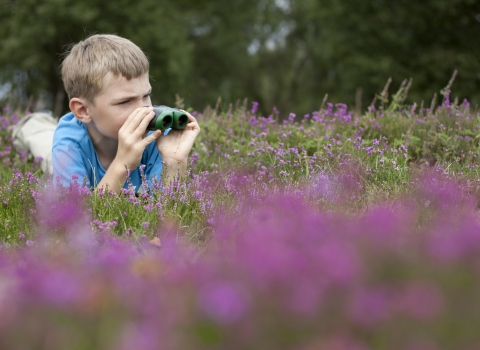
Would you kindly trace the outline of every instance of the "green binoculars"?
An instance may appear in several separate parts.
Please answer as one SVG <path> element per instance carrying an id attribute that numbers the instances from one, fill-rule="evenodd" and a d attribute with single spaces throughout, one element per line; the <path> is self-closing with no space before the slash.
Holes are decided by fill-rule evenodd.
<path id="1" fill-rule="evenodd" d="M 147 130 L 160 130 L 164 131 L 170 128 L 178 130 L 184 129 L 187 125 L 189 121 L 186 113 L 178 109 L 165 106 L 153 106 L 153 110 L 155 115 L 148 125 Z"/>

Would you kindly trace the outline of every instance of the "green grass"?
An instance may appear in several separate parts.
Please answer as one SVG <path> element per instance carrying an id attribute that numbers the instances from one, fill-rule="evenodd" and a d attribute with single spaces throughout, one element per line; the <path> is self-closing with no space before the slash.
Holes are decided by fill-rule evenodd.
<path id="1" fill-rule="evenodd" d="M 298 116 L 284 122 L 275 114 L 268 119 L 251 113 L 243 107 L 223 112 L 209 110 L 196 116 L 202 129 L 191 153 L 188 175 L 173 187 L 142 196 L 132 194 L 92 193 L 83 197 L 86 212 L 94 229 L 98 231 L 111 231 L 118 235 L 139 239 L 144 235 L 151 237 L 159 230 L 168 228 L 196 243 L 202 243 L 212 231 L 213 214 L 219 210 L 234 212 L 237 204 L 251 197 L 260 198 L 285 190 L 296 191 L 305 196 L 320 176 L 327 176 L 335 194 L 335 201 L 327 195 L 315 195 L 310 198 L 311 204 L 330 210 L 355 213 L 370 207 L 376 203 L 408 197 L 418 189 L 420 173 L 428 169 L 454 180 L 462 181 L 469 192 L 476 193 L 478 189 L 480 148 L 480 114 L 471 112 L 465 104 L 459 105 L 446 103 L 439 108 L 418 110 L 417 106 L 402 106 L 395 97 L 392 103 L 377 110 L 371 109 L 362 116 L 356 116 L 334 106 L 328 106 L 306 118 Z M 51 181 L 42 174 L 33 160 L 20 154 L 13 147 L 10 133 L 7 128 L 1 130 L 0 203 L 3 207 L 0 213 L 0 240 L 8 245 L 15 246 L 33 238 L 41 220 L 37 214 L 45 193 L 51 191 Z M 69 197 L 69 189 L 62 195 Z"/>

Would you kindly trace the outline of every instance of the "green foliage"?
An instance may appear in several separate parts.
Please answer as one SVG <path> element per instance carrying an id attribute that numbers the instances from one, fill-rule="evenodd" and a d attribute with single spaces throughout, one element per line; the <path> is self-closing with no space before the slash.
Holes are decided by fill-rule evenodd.
<path id="1" fill-rule="evenodd" d="M 303 190 L 315 186 L 315 179 L 322 175 L 329 184 L 331 194 L 311 197 L 311 205 L 346 211 L 361 210 L 382 198 L 392 199 L 415 191 L 418 168 L 433 166 L 442 173 L 466 179 L 474 191 L 480 171 L 480 115 L 471 113 L 467 105 L 445 101 L 440 107 L 417 110 L 416 106 L 407 106 L 400 102 L 399 97 L 389 104 L 384 103 L 361 116 L 356 116 L 342 105 L 326 104 L 324 109 L 301 118 L 291 114 L 288 120 L 280 121 L 275 113 L 267 117 L 251 112 L 244 105 L 224 111 L 208 109 L 203 114 L 195 113 L 202 130 L 193 147 L 187 177 L 165 187 L 162 182 L 155 182 L 151 190 L 136 195 L 133 189 L 123 190 L 121 194 L 106 192 L 85 192 L 84 202 L 91 225 L 98 232 L 107 231 L 137 239 L 152 237 L 160 230 L 173 228 L 198 244 L 208 238 L 215 219 L 210 215 L 219 209 L 226 212 L 235 211 L 239 202 L 249 197 L 264 198 L 285 188 Z M 51 202 L 37 203 L 37 198 L 51 186 L 50 180 L 42 179 L 38 185 L 38 176 L 21 174 L 30 171 L 37 171 L 37 165 L 27 155 L 18 153 L 13 147 L 8 125 L 19 119 L 15 116 L 4 117 L 0 151 L 2 156 L 0 201 L 4 201 L 0 224 L 4 226 L 0 239 L 6 242 L 21 242 L 17 236 L 21 232 L 29 238 L 39 217 L 37 209 L 51 205 L 56 208 L 62 203 L 60 197 Z M 61 234 L 68 231 L 67 227 L 49 227 L 47 223 L 39 222 L 47 229 Z M 336 197 L 348 196 L 348 200 L 339 204 L 332 201 L 333 192 Z M 74 179 L 71 189 L 66 189 L 65 199 L 78 185 Z M 341 187 L 346 183 L 347 189 Z"/>
<path id="2" fill-rule="evenodd" d="M 275 1 L 234 0 L 230 2 L 181 0 L 176 2 L 145 0 L 133 4 L 126 0 L 111 2 L 92 0 L 77 2 L 70 0 L 3 0 L 0 5 L 0 84 L 8 82 L 13 84 L 11 96 L 0 103 L 15 105 L 15 93 L 23 108 L 29 98 L 43 98 L 50 109 L 60 100 L 58 114 L 68 109 L 58 68 L 66 48 L 93 33 L 116 33 L 133 41 L 145 51 L 150 60 L 154 103 L 171 105 L 177 92 L 184 97 L 187 104 L 198 109 L 222 96 L 224 102 L 246 97 L 259 102 L 263 113 L 267 113 L 276 105 L 283 114 L 293 111 L 300 115 L 319 108 L 322 96 L 329 92 L 331 100 L 357 104 L 359 111 L 370 102 L 389 76 L 397 87 L 404 79 L 412 77 L 416 88 L 409 95 L 410 101 L 427 100 L 446 83 L 454 70 L 459 70 L 454 94 L 478 103 L 476 92 L 480 87 L 480 48 L 473 44 L 480 35 L 479 2 L 472 0 L 431 0 L 420 2 L 397 1 L 391 2 L 381 0 L 368 2 L 297 0 Z"/>
<path id="3" fill-rule="evenodd" d="M 37 210 L 36 205 L 39 197 L 38 188 L 38 181 L 31 172 L 25 175 L 19 172 L 12 174 L 9 182 L 4 186 L 0 187 L 0 241 L 5 242 L 7 245 L 23 243 L 29 238 L 31 238 L 37 223 Z"/>
<path id="4" fill-rule="evenodd" d="M 162 185 L 157 183 L 159 187 L 151 193 L 135 194 L 133 189 L 124 190 L 120 195 L 110 192 L 99 191 L 88 194 L 85 203 L 93 219 L 92 225 L 98 232 L 109 231 L 122 236 L 132 236 L 136 239 L 140 239 L 142 235 L 151 236 L 164 227 L 175 225 L 191 232 L 191 239 L 201 241 L 206 229 L 204 217 L 206 213 L 202 210 L 198 200 L 186 191 L 193 191 L 194 185 L 190 182 L 181 183 L 177 181 L 175 185 L 164 190 L 160 189 Z"/>
<path id="5" fill-rule="evenodd" d="M 187 90 L 191 55 L 191 46 L 187 41 L 186 19 L 176 5 L 168 1 L 142 1 L 132 6 L 131 2 L 124 0 L 109 2 L 94 0 L 79 2 L 68 0 L 29 0 L 20 2 L 8 0 L 1 3 L 4 11 L 0 11 L 4 16 L 0 26 L 0 35 L 3 39 L 0 51 L 0 81 L 10 81 L 23 88 L 27 96 L 39 97 L 42 91 L 48 92 L 47 99 L 63 93 L 63 85 L 60 79 L 59 66 L 62 60 L 62 54 L 67 50 L 68 46 L 96 33 L 114 33 L 129 38 L 142 48 L 152 62 L 152 68 L 150 72 L 153 87 L 158 91 L 157 98 L 172 102 L 174 93 Z M 63 110 L 69 108 L 64 97 Z"/>

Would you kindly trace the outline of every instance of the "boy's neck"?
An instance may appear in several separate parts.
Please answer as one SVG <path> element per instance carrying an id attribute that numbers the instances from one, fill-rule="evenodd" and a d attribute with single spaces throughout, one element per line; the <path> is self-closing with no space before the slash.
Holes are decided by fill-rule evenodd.
<path id="1" fill-rule="evenodd" d="M 99 158 L 100 163 L 106 171 L 110 165 L 113 161 L 115 159 L 118 147 L 118 140 L 110 139 L 99 133 L 95 126 L 90 123 L 87 125 L 87 129 L 92 142 L 95 149 Z"/>

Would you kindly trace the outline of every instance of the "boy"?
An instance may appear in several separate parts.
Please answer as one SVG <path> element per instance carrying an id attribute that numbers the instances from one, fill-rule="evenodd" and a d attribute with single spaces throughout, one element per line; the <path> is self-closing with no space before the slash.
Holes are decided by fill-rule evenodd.
<path id="1" fill-rule="evenodd" d="M 147 126 L 154 114 L 150 99 L 151 89 L 149 81 L 149 62 L 140 48 L 128 40 L 114 35 L 94 35 L 73 46 L 62 63 L 61 70 L 63 82 L 70 101 L 69 105 L 71 112 L 62 117 L 54 133 L 52 156 L 54 182 L 59 181 L 64 186 L 69 186 L 73 175 L 81 185 L 85 181 L 86 185 L 110 190 L 119 193 L 123 187 L 127 187 L 127 175 L 138 192 L 141 187 L 140 165 L 146 165 L 143 171 L 149 183 L 152 178 L 159 179 L 162 174 L 162 163 L 166 165 L 165 176 L 168 183 L 178 172 L 182 176 L 186 171 L 188 156 L 200 129 L 194 117 L 187 113 L 190 122 L 184 130 L 173 130 L 166 136 L 158 130 L 147 134 Z"/>

